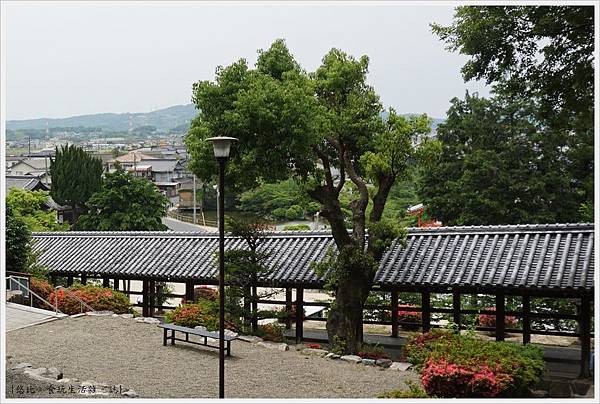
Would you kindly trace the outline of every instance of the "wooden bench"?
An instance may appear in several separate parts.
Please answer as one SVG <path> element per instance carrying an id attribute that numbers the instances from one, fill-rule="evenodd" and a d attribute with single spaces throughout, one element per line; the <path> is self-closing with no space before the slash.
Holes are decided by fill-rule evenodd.
<path id="1" fill-rule="evenodd" d="M 166 323 L 157 325 L 163 329 L 163 346 L 167 346 L 167 341 L 171 340 L 171 345 L 175 345 L 175 340 L 208 347 L 218 349 L 221 347 L 208 344 L 208 338 L 219 340 L 219 333 L 196 329 Z M 224 335 L 224 339 L 226 343 L 225 351 L 227 356 L 230 356 L 231 348 L 230 342 L 238 337 Z M 189 340 L 189 334 L 196 335 L 204 338 L 204 343 L 192 341 Z M 175 338 L 175 332 L 177 331 L 185 334 L 185 339 Z M 169 329 L 171 332 L 171 336 L 168 336 Z"/>

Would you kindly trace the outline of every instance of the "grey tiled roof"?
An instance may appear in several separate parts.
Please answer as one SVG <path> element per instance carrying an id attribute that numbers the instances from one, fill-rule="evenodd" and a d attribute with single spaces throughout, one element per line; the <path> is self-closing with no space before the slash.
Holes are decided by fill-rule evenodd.
<path id="1" fill-rule="evenodd" d="M 594 276 L 594 226 L 589 224 L 447 227 L 431 229 L 409 229 L 406 248 L 395 242 L 384 256 L 374 282 L 383 286 L 433 285 L 438 286 L 477 286 L 495 288 L 570 289 L 593 290 Z M 52 271 L 64 273 L 132 277 L 159 277 L 164 279 L 205 281 L 216 276 L 214 259 L 218 244 L 217 234 L 174 232 L 65 232 L 61 233 L 34 233 L 34 248 L 41 253 L 38 261 Z M 329 248 L 335 245 L 329 232 L 278 232 L 269 234 L 261 246 L 272 253 L 268 263 L 275 270 L 268 280 L 283 284 L 301 284 L 318 287 L 323 282 L 312 270 L 310 262 L 322 260 Z M 225 248 L 243 248 L 244 241 L 228 237 Z"/>

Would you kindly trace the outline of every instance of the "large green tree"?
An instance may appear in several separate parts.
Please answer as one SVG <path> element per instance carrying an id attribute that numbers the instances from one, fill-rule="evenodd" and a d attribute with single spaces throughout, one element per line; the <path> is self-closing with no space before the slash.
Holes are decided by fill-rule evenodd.
<path id="1" fill-rule="evenodd" d="M 547 129 L 541 133 L 536 123 L 535 112 L 528 101 L 507 102 L 501 98 L 486 99 L 467 94 L 464 100 L 453 99 L 446 122 L 438 127 L 437 135 L 439 145 L 434 158 L 424 159 L 428 163 L 422 164 L 418 192 L 436 218 L 449 225 L 513 224 L 524 223 L 548 223 L 572 221 L 578 210 L 580 196 L 572 191 L 572 183 L 565 173 L 565 164 L 560 151 L 561 138 Z"/>
<path id="2" fill-rule="evenodd" d="M 571 183 L 571 190 L 583 206 L 593 206 L 594 122 L 594 6 L 466 6 L 457 8 L 453 22 L 450 26 L 432 25 L 434 33 L 447 43 L 449 50 L 459 52 L 470 57 L 461 70 L 465 80 L 480 79 L 491 85 L 496 96 L 512 102 L 516 99 L 527 99 L 533 103 L 538 132 L 550 137 L 559 152 L 554 154 L 565 163 L 563 176 L 557 179 L 562 183 L 566 177 Z M 578 220 L 576 214 L 568 220 Z"/>
<path id="3" fill-rule="evenodd" d="M 79 230 L 100 231 L 155 231 L 168 229 L 162 223 L 161 219 L 165 216 L 168 200 L 152 182 L 142 178 L 136 178 L 119 167 L 115 172 L 106 174 L 102 181 L 101 189 L 90 197 L 87 203 L 88 212 L 81 216 L 75 227 Z"/>
<path id="4" fill-rule="evenodd" d="M 394 223 L 381 219 L 389 193 L 396 180 L 404 178 L 414 152 L 411 140 L 416 134 L 429 132 L 429 122 L 426 116 L 405 119 L 391 110 L 387 122 L 381 118 L 382 106 L 374 89 L 367 84 L 368 59 L 365 55 L 357 59 L 335 48 L 324 56 L 321 66 L 313 73 L 307 74 L 297 63 L 282 40 L 276 40 L 268 50 L 260 51 L 255 69 L 250 69 L 243 58 L 227 67 L 218 67 L 215 81 L 201 81 L 193 85 L 193 100 L 200 112 L 192 123 L 186 142 L 192 156 L 191 169 L 203 180 L 210 181 L 217 171 L 210 144 L 204 139 L 216 135 L 237 137 L 239 141 L 233 148 L 231 160 L 227 167 L 227 183 L 242 188 L 253 188 L 260 182 L 276 182 L 292 177 L 302 184 L 309 196 L 321 205 L 321 213 L 329 222 L 338 252 L 326 273 L 334 290 L 335 302 L 330 309 L 327 326 L 330 342 L 342 341 L 350 352 L 355 352 L 362 340 L 362 311 L 383 251 L 401 231 Z M 348 218 L 340 205 L 340 194 L 347 181 L 353 189 Z M 349 232 L 346 221 L 352 228 Z"/>
<path id="5" fill-rule="evenodd" d="M 76 222 L 80 213 L 84 210 L 85 204 L 92 194 L 100 189 L 101 179 L 103 170 L 101 160 L 91 156 L 81 148 L 74 145 L 68 145 L 56 150 L 56 154 L 54 158 L 51 162 L 50 170 L 52 180 L 51 193 L 52 198 L 59 204 L 71 206 L 73 210 L 74 220 Z"/>
<path id="6" fill-rule="evenodd" d="M 6 204 L 11 207 L 14 214 L 22 219 L 26 224 L 30 231 L 36 232 L 43 231 L 64 231 L 70 227 L 66 224 L 57 223 L 57 218 L 56 211 L 46 206 L 49 200 L 48 192 L 39 190 L 35 191 L 29 191 L 15 188 L 9 191 L 6 198 Z"/>

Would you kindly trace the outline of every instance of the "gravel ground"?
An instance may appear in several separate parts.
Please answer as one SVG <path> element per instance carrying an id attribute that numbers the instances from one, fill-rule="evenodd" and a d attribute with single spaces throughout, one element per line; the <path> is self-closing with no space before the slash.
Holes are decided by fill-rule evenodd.
<path id="1" fill-rule="evenodd" d="M 22 362 L 30 362 L 35 367 L 56 367 L 63 371 L 65 378 L 89 379 L 110 385 L 121 384 L 133 389 L 143 398 L 210 398 L 218 396 L 218 350 L 178 342 L 175 347 L 162 345 L 162 330 L 156 326 L 116 317 L 93 317 L 85 316 L 57 321 L 13 331 L 7 333 L 7 354 Z M 375 397 L 383 391 L 404 388 L 404 380 L 418 381 L 418 375 L 413 372 L 384 371 L 379 368 L 303 355 L 292 347 L 286 352 L 272 350 L 241 341 L 233 341 L 232 356 L 226 359 L 226 397 L 265 398 L 352 398 Z"/>

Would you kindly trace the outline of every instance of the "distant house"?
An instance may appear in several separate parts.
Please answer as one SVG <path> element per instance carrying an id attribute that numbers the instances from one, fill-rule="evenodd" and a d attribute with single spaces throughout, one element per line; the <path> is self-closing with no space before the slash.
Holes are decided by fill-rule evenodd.
<path id="1" fill-rule="evenodd" d="M 7 174 L 15 176 L 33 176 L 46 184 L 51 184 L 50 167 L 51 162 L 49 157 L 36 157 L 34 158 L 26 158 L 14 164 L 7 170 Z"/>
<path id="2" fill-rule="evenodd" d="M 135 166 L 139 164 L 144 160 L 153 160 L 157 158 L 146 154 L 138 152 L 130 152 L 124 155 L 114 158 L 107 162 L 108 167 L 108 171 L 114 170 L 119 163 L 124 169 Z"/>

